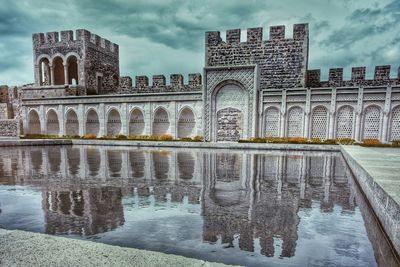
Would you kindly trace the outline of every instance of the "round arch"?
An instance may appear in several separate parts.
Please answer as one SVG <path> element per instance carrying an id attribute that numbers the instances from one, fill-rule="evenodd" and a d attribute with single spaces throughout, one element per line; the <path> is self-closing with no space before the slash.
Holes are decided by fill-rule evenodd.
<path id="1" fill-rule="evenodd" d="M 290 137 L 303 137 L 304 127 L 304 111 L 302 107 L 298 106 L 293 106 L 288 110 L 287 125 L 287 136 Z"/>
<path id="2" fill-rule="evenodd" d="M 313 138 L 318 138 L 322 140 L 323 140 L 327 139 L 328 135 L 328 108 L 322 105 L 318 105 L 312 109 L 311 136 Z"/>
<path id="3" fill-rule="evenodd" d="M 196 123 L 195 116 L 193 111 L 190 107 L 186 106 L 180 110 L 178 120 L 178 138 L 190 137 L 195 135 L 195 129 Z"/>
<path id="4" fill-rule="evenodd" d="M 352 106 L 348 105 L 344 105 L 340 107 L 339 107 L 336 113 L 336 138 L 340 139 L 343 138 L 353 138 L 354 134 L 354 109 Z"/>
<path id="5" fill-rule="evenodd" d="M 142 110 L 138 108 L 133 108 L 130 114 L 129 127 L 129 135 L 142 135 L 144 132 L 145 124 L 144 119 L 144 115 Z"/>
<path id="6" fill-rule="evenodd" d="M 41 124 L 39 116 L 37 111 L 33 109 L 29 111 L 28 116 L 28 131 L 26 131 L 30 134 L 41 134 Z"/>
<path id="7" fill-rule="evenodd" d="M 96 110 L 92 108 L 88 110 L 86 114 L 86 121 L 85 126 L 86 130 L 85 133 L 88 134 L 92 134 L 96 136 L 98 136 L 100 128 L 100 126 L 98 114 Z"/>
<path id="8" fill-rule="evenodd" d="M 66 114 L 66 124 L 65 122 L 66 135 L 71 136 L 78 136 L 79 134 L 79 122 L 77 114 L 74 109 L 69 109 Z"/>
<path id="9" fill-rule="evenodd" d="M 393 107 L 391 112 L 390 121 L 390 132 L 389 141 L 400 140 L 400 105 L 396 105 L 398 106 Z"/>
<path id="10" fill-rule="evenodd" d="M 362 139 L 380 139 L 381 137 L 381 131 L 382 113 L 382 109 L 380 106 L 376 105 L 369 105 L 364 108 L 363 113 L 363 124 Z"/>
<path id="11" fill-rule="evenodd" d="M 39 75 L 38 79 L 38 83 L 42 86 L 50 85 L 51 83 L 51 76 L 50 65 L 51 59 L 50 61 L 50 56 L 46 54 L 42 54 L 44 55 L 40 55 L 37 59 L 36 65 L 38 66 L 39 71 L 38 75 Z"/>
<path id="12" fill-rule="evenodd" d="M 280 118 L 279 109 L 276 107 L 269 107 L 265 109 L 264 114 L 264 136 L 269 137 L 275 137 L 279 136 L 279 126 Z"/>
<path id="13" fill-rule="evenodd" d="M 67 78 L 68 84 L 73 85 L 77 85 L 79 84 L 78 69 L 78 61 L 79 57 L 78 55 L 74 53 L 71 53 L 66 56 L 66 61 L 68 68 L 68 76 Z"/>
<path id="14" fill-rule="evenodd" d="M 154 114 L 153 125 L 153 134 L 155 135 L 159 135 L 166 134 L 169 132 L 170 124 L 169 119 L 169 115 L 165 108 L 161 107 L 159 107 L 155 110 Z"/>
<path id="15" fill-rule="evenodd" d="M 250 134 L 247 129 L 248 125 L 247 115 L 249 114 L 248 106 L 249 96 L 242 83 L 235 80 L 226 80 L 219 83 L 214 89 L 212 93 L 211 104 L 212 104 L 211 111 L 212 114 L 211 119 L 212 139 L 218 141 L 237 141 L 242 138 L 247 138 Z"/>
<path id="16" fill-rule="evenodd" d="M 46 115 L 46 133 L 49 135 L 59 135 L 60 133 L 59 121 L 57 113 L 54 109 L 49 109 Z"/>
<path id="17" fill-rule="evenodd" d="M 63 55 L 56 55 L 52 60 L 52 64 L 54 76 L 54 85 L 63 85 L 65 84 L 64 67 L 64 58 L 61 56 Z"/>
<path id="18" fill-rule="evenodd" d="M 115 136 L 121 133 L 122 126 L 121 122 L 121 118 L 120 114 L 118 110 L 114 108 L 110 109 L 107 115 L 107 136 Z"/>

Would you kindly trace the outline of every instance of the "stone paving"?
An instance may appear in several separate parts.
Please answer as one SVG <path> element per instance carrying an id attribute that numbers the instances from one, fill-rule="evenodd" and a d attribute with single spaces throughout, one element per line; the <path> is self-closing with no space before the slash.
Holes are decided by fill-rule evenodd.
<path id="1" fill-rule="evenodd" d="M 342 146 L 342 151 L 343 155 L 371 205 L 374 211 L 382 224 L 389 238 L 392 242 L 397 252 L 400 253 L 400 149 L 392 148 L 371 148 L 356 146 Z"/>
<path id="2" fill-rule="evenodd" d="M 87 241 L 70 239 L 42 234 L 20 231 L 12 231 L 0 229 L 0 265 L 3 266 L 145 266 L 149 267 L 156 266 L 191 266 L 218 267 L 229 266 L 222 264 L 203 261 L 170 254 L 135 249 L 133 248 L 125 248 Z"/>

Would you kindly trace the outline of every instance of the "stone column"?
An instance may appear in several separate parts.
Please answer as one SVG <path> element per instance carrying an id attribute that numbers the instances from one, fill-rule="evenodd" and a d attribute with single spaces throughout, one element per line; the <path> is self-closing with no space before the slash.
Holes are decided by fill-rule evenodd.
<path id="1" fill-rule="evenodd" d="M 99 120 L 99 137 L 106 135 L 107 131 L 106 128 L 106 124 L 105 107 L 104 103 L 100 103 L 99 106 L 98 112 Z"/>
<path id="2" fill-rule="evenodd" d="M 281 104 L 280 119 L 280 131 L 279 136 L 282 137 L 286 136 L 285 132 L 285 128 L 286 120 L 285 121 L 286 113 L 286 89 L 282 90 L 282 100 Z"/>
<path id="3" fill-rule="evenodd" d="M 310 130 L 309 132 L 310 124 L 310 112 L 308 111 L 307 110 L 304 114 L 304 131 L 303 136 L 308 139 L 310 135 Z"/>
<path id="4" fill-rule="evenodd" d="M 55 83 L 54 68 L 54 66 L 52 65 L 50 65 L 51 80 L 51 85 L 54 85 Z"/>
<path id="5" fill-rule="evenodd" d="M 391 107 L 391 94 L 392 90 L 391 86 L 388 86 L 386 90 L 385 107 L 384 106 L 383 117 L 383 126 L 382 131 L 381 142 L 388 142 L 390 137 L 388 135 L 390 125 L 389 124 L 389 118 Z"/>
<path id="6" fill-rule="evenodd" d="M 170 115 L 169 122 L 170 120 L 170 131 L 171 135 L 175 138 L 177 138 L 177 119 L 178 121 L 177 115 L 178 113 L 177 108 L 176 101 L 174 101 L 170 103 L 170 107 L 168 108 Z"/>
<path id="7" fill-rule="evenodd" d="M 336 88 L 332 88 L 331 102 L 329 114 L 329 119 L 328 138 L 330 139 L 335 139 L 334 126 L 336 111 Z"/>
<path id="8" fill-rule="evenodd" d="M 129 120 L 127 113 L 127 103 L 122 103 L 121 106 L 121 134 L 128 136 Z"/>
<path id="9" fill-rule="evenodd" d="M 85 134 L 85 112 L 83 104 L 79 104 L 77 112 L 77 114 L 79 125 L 79 134 L 80 136 L 84 136 Z"/>
<path id="10" fill-rule="evenodd" d="M 63 65 L 64 67 L 64 80 L 65 80 L 64 84 L 67 85 L 69 84 L 68 79 L 68 74 L 69 76 L 68 69 L 68 63 L 67 63 Z"/>
<path id="11" fill-rule="evenodd" d="M 66 135 L 65 126 L 65 121 L 64 110 L 64 106 L 60 104 L 58 107 L 59 127 L 59 135 L 61 136 Z"/>
<path id="12" fill-rule="evenodd" d="M 46 111 L 44 106 L 42 104 L 39 108 L 39 117 L 41 129 L 41 134 L 45 134 L 47 133 L 46 130 Z"/>
<path id="13" fill-rule="evenodd" d="M 310 123 L 311 105 L 311 90 L 308 88 L 306 92 L 306 101 L 304 113 L 304 127 L 303 136 L 308 139 L 312 134 L 310 130 Z"/>
<path id="14" fill-rule="evenodd" d="M 363 106 L 363 87 L 360 87 L 358 93 L 358 99 L 356 111 L 355 116 L 356 114 L 355 136 L 354 137 L 354 139 L 357 141 L 361 141 L 361 117 Z"/>

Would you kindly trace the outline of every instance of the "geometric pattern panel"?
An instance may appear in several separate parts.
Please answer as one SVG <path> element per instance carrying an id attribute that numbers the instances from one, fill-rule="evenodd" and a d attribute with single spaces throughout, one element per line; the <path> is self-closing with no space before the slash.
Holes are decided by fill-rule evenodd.
<path id="1" fill-rule="evenodd" d="M 380 129 L 381 115 L 380 108 L 376 106 L 370 106 L 365 109 L 364 114 L 363 135 L 363 139 L 379 139 L 380 135 Z"/>
<path id="2" fill-rule="evenodd" d="M 316 107 L 313 111 L 312 116 L 312 138 L 318 138 L 324 141 L 327 137 L 327 129 L 328 113 L 326 108 L 321 106 L 320 107 Z"/>
<path id="3" fill-rule="evenodd" d="M 348 106 L 342 106 L 338 111 L 337 117 L 337 121 L 336 138 L 352 138 L 353 136 L 354 115 L 354 110 L 352 107 Z"/>
<path id="4" fill-rule="evenodd" d="M 240 68 L 236 69 L 232 69 L 224 68 L 226 69 L 206 70 L 206 88 L 204 106 L 204 137 L 206 141 L 212 139 L 211 136 L 212 129 L 215 129 L 216 125 L 211 125 L 211 123 L 215 114 L 211 114 L 213 106 L 212 99 L 212 95 L 216 86 L 222 82 L 232 80 L 240 82 L 242 84 L 246 94 L 247 94 L 246 101 L 247 99 L 246 106 L 243 107 L 243 109 L 248 112 L 244 112 L 245 117 L 247 124 L 247 129 L 243 129 L 249 136 L 253 129 L 253 102 L 255 98 L 255 82 L 254 84 L 255 77 L 254 66 L 249 66 Z"/>
<path id="5" fill-rule="evenodd" d="M 391 123 L 390 126 L 391 130 L 390 137 L 390 141 L 396 140 L 400 140 L 400 106 L 396 108 L 392 111 Z"/>
<path id="6" fill-rule="evenodd" d="M 290 109 L 288 116 L 288 137 L 302 137 L 303 135 L 303 120 L 304 122 L 303 116 L 303 112 L 302 108 L 298 107 L 293 107 L 295 108 Z"/>
<path id="7" fill-rule="evenodd" d="M 279 135 L 278 133 L 279 127 L 279 110 L 276 108 L 268 108 L 265 115 L 265 136 L 270 136 L 275 137 Z"/>

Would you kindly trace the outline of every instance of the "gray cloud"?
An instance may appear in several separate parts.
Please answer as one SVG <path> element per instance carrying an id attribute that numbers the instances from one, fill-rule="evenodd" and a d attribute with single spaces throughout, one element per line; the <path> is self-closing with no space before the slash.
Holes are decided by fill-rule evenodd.
<path id="1" fill-rule="evenodd" d="M 33 79 L 31 40 L 31 33 L 70 29 L 85 28 L 120 45 L 120 62 L 122 75 L 156 74 L 163 73 L 167 76 L 171 73 L 201 72 L 204 54 L 204 32 L 211 30 L 223 31 L 234 28 L 264 27 L 264 34 L 268 39 L 268 26 L 286 24 L 287 31 L 291 32 L 292 24 L 310 22 L 310 68 L 321 68 L 324 74 L 329 67 L 348 67 L 358 65 L 367 65 L 370 69 L 376 64 L 390 64 L 395 65 L 399 62 L 400 52 L 395 41 L 400 32 L 397 26 L 400 21 L 400 0 L 383 0 L 378 3 L 373 0 L 356 1 L 342 0 L 333 1 L 329 0 L 249 0 L 245 1 L 235 0 L 204 0 L 198 1 L 176 0 L 114 0 L 73 0 L 60 2 L 49 0 L 24 1 L 16 0 L 3 0 L 0 10 L 0 83 L 15 84 L 30 83 Z"/>

